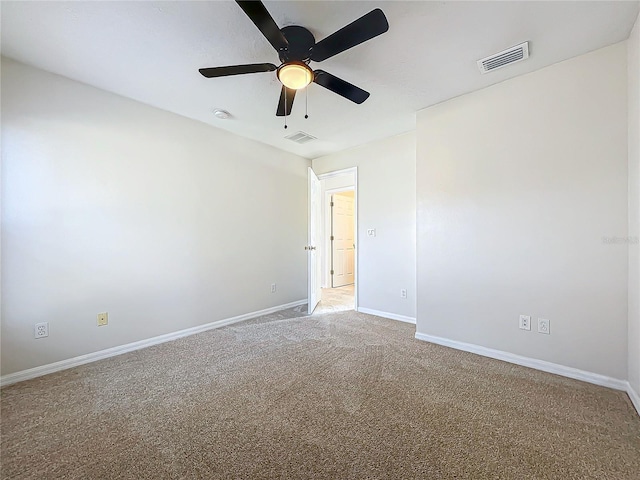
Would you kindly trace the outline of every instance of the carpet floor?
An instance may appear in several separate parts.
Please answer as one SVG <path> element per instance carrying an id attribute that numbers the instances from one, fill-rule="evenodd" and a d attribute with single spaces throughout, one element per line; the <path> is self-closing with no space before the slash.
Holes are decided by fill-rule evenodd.
<path id="1" fill-rule="evenodd" d="M 415 340 L 414 326 L 351 311 L 300 318 L 300 309 L 292 309 L 6 387 L 1 390 L 1 478 L 6 479 L 191 479 L 595 479 L 640 479 L 640 419 L 624 393 Z"/>

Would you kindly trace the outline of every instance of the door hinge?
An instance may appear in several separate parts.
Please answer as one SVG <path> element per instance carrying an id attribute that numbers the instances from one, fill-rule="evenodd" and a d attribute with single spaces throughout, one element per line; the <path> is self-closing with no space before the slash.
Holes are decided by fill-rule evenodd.
<path id="1" fill-rule="evenodd" d="M 330 236 L 330 240 L 333 241 L 334 241 L 334 236 L 332 236 L 334 235 Z"/>
<path id="2" fill-rule="evenodd" d="M 334 270 L 330 270 L 330 274 L 333 275 L 334 275 Z"/>
<path id="3" fill-rule="evenodd" d="M 330 206 L 333 207 L 334 206 L 334 202 L 332 202 L 334 201 L 330 202 Z"/>

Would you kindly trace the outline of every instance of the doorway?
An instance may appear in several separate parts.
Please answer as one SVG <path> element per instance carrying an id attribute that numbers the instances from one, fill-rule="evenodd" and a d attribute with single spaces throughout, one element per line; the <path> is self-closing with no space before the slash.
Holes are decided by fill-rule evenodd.
<path id="1" fill-rule="evenodd" d="M 314 312 L 318 314 L 349 310 L 357 310 L 357 263 L 357 168 L 350 168 L 318 175 L 322 196 L 320 239 L 317 250 L 320 260 L 321 275 L 320 280 L 321 289 L 320 300 Z"/>

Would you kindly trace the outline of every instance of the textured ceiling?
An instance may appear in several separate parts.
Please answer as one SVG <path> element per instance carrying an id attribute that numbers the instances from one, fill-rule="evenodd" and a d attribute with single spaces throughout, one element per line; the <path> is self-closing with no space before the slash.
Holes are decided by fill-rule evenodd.
<path id="1" fill-rule="evenodd" d="M 309 158 L 315 157 L 414 129 L 416 111 L 448 99 L 626 39 L 638 13 L 638 2 L 574 2 L 263 2 L 279 26 L 297 24 L 309 28 L 318 41 L 376 7 L 384 10 L 390 25 L 389 32 L 312 67 L 323 69 L 371 92 L 370 99 L 358 106 L 313 83 L 308 91 L 309 119 L 304 120 L 304 93 L 298 95 L 285 132 L 282 117 L 274 116 L 281 86 L 273 72 L 206 80 L 197 68 L 261 62 L 279 63 L 275 51 L 235 2 L 144 2 L 140 1 L 120 2 L 2 2 L 2 55 L 236 133 Z M 480 74 L 475 60 L 528 40 L 532 57 L 527 61 L 484 75 Z M 283 136 L 302 130 L 319 139 L 300 146 Z M 216 107 L 228 110 L 233 118 L 220 121 L 211 112 Z"/>

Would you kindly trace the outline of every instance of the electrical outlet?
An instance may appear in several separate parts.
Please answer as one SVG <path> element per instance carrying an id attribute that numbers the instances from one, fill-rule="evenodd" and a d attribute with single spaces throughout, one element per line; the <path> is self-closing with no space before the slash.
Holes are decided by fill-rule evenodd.
<path id="1" fill-rule="evenodd" d="M 278 286 L 274 283 L 272 284 L 271 285 L 271 293 L 276 293 L 277 287 Z"/>
<path id="2" fill-rule="evenodd" d="M 550 322 L 548 319 L 538 318 L 538 333 L 546 334 L 550 334 Z"/>
<path id="3" fill-rule="evenodd" d="M 530 331 L 531 329 L 531 317 L 527 315 L 520 315 L 519 320 L 519 328 L 521 329 Z"/>
<path id="4" fill-rule="evenodd" d="M 400 297 L 404 299 L 408 298 L 407 297 L 407 290 L 405 289 L 401 289 L 400 292 Z"/>
<path id="5" fill-rule="evenodd" d="M 375 237 L 376 235 L 376 230 L 374 229 L 367 229 L 367 235 L 371 237 Z"/>
<path id="6" fill-rule="evenodd" d="M 43 322 L 41 323 L 36 323 L 34 327 L 34 338 L 39 339 L 37 338 L 41 338 L 48 337 L 49 333 L 49 329 L 48 322 Z"/>
<path id="7" fill-rule="evenodd" d="M 105 313 L 101 313 L 97 314 L 97 325 L 99 326 L 103 326 L 108 325 L 108 312 L 103 312 Z"/>

